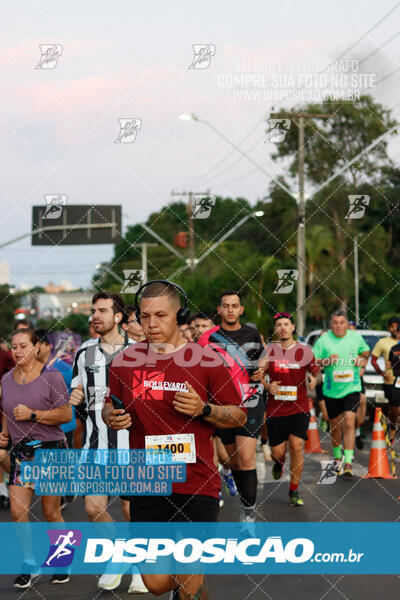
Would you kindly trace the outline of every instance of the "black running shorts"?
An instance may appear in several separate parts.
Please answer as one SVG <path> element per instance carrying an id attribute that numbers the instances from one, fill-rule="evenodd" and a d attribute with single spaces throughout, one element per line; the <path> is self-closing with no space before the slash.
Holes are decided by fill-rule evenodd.
<path id="1" fill-rule="evenodd" d="M 169 496 L 132 496 L 130 499 L 130 522 L 212 522 L 217 521 L 219 513 L 219 499 L 211 496 L 199 495 L 179 494 L 173 493 Z"/>
<path id="2" fill-rule="evenodd" d="M 391 398 L 393 386 L 393 384 L 383 384 L 383 388 L 384 394 L 390 405 L 391 403 Z"/>
<path id="3" fill-rule="evenodd" d="M 394 383 L 391 387 L 389 403 L 390 406 L 395 407 L 400 407 L 400 387 L 396 387 Z M 400 377 L 396 379 L 400 382 Z M 399 382 L 398 385 L 400 385 Z"/>
<path id="4" fill-rule="evenodd" d="M 216 433 L 220 438 L 224 445 L 234 444 L 236 436 L 240 436 L 253 438 L 257 438 L 259 436 L 264 421 L 265 405 L 264 399 L 262 394 L 259 394 L 259 399 L 256 406 L 253 406 L 247 409 L 247 422 L 241 427 L 225 429 L 217 429 Z"/>
<path id="5" fill-rule="evenodd" d="M 271 447 L 276 446 L 288 440 L 290 435 L 292 435 L 307 440 L 307 434 L 310 417 L 310 413 L 297 413 L 292 415 L 272 417 L 267 418 L 266 422 L 268 434 L 268 441 Z"/>
<path id="6" fill-rule="evenodd" d="M 345 412 L 357 412 L 358 407 L 360 402 L 360 392 L 354 392 L 341 398 L 335 398 L 325 397 L 325 402 L 329 418 L 333 419 Z"/>

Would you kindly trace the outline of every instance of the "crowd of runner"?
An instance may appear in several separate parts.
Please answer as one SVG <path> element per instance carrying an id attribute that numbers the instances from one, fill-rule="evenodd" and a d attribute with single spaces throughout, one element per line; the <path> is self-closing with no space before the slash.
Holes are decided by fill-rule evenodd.
<path id="1" fill-rule="evenodd" d="M 370 354 L 372 367 L 384 378 L 384 391 L 389 405 L 390 443 L 394 442 L 400 409 L 400 318 L 389 318 L 387 337 L 380 338 L 372 351 L 342 309 L 331 314 L 329 329 L 321 334 L 313 347 L 296 340 L 295 317 L 284 311 L 273 315 L 274 331 L 264 338 L 252 323 L 246 323 L 241 295 L 235 290 L 222 290 L 213 316 L 202 312 L 190 314 L 187 293 L 177 285 L 158 279 L 139 288 L 134 306 L 126 306 L 120 295 L 100 291 L 93 296 L 90 323 L 90 337 L 75 350 L 53 347 L 51 333 L 43 329 L 34 329 L 29 321 L 18 321 L 8 346 L 3 342 L 0 352 L 2 426 L 0 436 L 0 500 L 14 522 L 28 522 L 35 484 L 21 479 L 21 462 L 32 460 L 36 449 L 72 448 L 89 450 L 147 448 L 167 440 L 178 449 L 176 459 L 186 463 L 186 482 L 174 483 L 171 496 L 121 496 L 121 520 L 136 522 L 216 521 L 224 502 L 221 490 L 221 481 L 230 496 L 239 496 L 241 507 L 240 519 L 246 527 L 257 520 L 257 479 L 256 460 L 258 444 L 275 480 L 279 480 L 287 468 L 290 477 L 287 502 L 294 507 L 304 506 L 300 486 L 304 460 L 304 448 L 310 421 L 310 396 L 315 396 L 321 428 L 331 433 L 333 467 L 338 476 L 352 478 L 355 447 L 362 447 L 362 425 L 367 411 L 362 376 Z M 128 593 L 152 593 L 158 595 L 171 590 L 174 600 L 205 598 L 203 575 L 146 575 L 133 571 Z M 93 522 L 111 522 L 108 496 L 85 495 L 84 504 L 88 519 Z M 74 497 L 41 496 L 43 516 L 48 522 L 63 522 L 62 508 Z M 25 539 L 26 560 L 13 585 L 27 589 L 32 583 L 31 549 Z M 122 575 L 107 571 L 97 580 L 100 589 L 112 590 L 120 586 Z M 69 574 L 53 574 L 52 583 L 68 583 Z M 384 359 L 384 370 L 379 365 L 378 358 Z"/>

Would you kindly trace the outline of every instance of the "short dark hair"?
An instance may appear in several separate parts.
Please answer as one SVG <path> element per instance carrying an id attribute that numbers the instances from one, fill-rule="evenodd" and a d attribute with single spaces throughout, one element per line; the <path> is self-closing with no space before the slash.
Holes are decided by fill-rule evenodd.
<path id="1" fill-rule="evenodd" d="M 36 335 L 38 336 L 39 340 L 40 343 L 44 343 L 48 345 L 50 344 L 49 338 L 48 337 L 50 332 L 47 329 L 43 328 L 40 328 L 36 329 Z"/>
<path id="2" fill-rule="evenodd" d="M 154 298 L 163 296 L 167 296 L 170 301 L 174 301 L 177 305 L 181 304 L 180 296 L 178 291 L 175 286 L 168 283 L 160 282 L 150 283 L 144 288 L 142 293 L 140 297 L 140 301 L 143 298 Z"/>
<path id="3" fill-rule="evenodd" d="M 100 299 L 108 299 L 112 300 L 112 309 L 114 314 L 119 313 L 125 314 L 125 303 L 123 299 L 119 295 L 115 293 L 104 291 L 99 291 L 93 296 L 92 300 L 92 304 L 95 304 L 96 301 Z"/>
<path id="4" fill-rule="evenodd" d="M 15 335 L 23 334 L 27 334 L 30 339 L 31 343 L 34 345 L 38 343 L 40 341 L 35 330 L 34 330 L 30 328 L 25 328 L 23 329 L 15 330 L 12 335 L 12 339 Z"/>
<path id="5" fill-rule="evenodd" d="M 237 290 L 229 289 L 220 294 L 219 299 L 219 305 L 221 305 L 222 299 L 225 296 L 229 296 L 234 295 L 238 296 L 240 304 L 241 304 L 241 297 L 240 293 Z"/>
<path id="6" fill-rule="evenodd" d="M 348 318 L 347 313 L 346 311 L 342 309 L 339 309 L 332 312 L 330 319 L 332 321 L 334 317 L 345 317 L 346 319 Z"/>
<path id="7" fill-rule="evenodd" d="M 15 322 L 14 325 L 15 328 L 22 324 L 23 326 L 24 324 L 25 328 L 31 329 L 33 330 L 34 328 L 32 322 L 27 319 L 23 318 L 25 319 L 20 319 Z"/>
<path id="8" fill-rule="evenodd" d="M 195 319 L 200 319 L 212 321 L 213 320 L 211 316 L 205 312 L 204 312 L 200 311 L 202 312 L 197 313 L 195 317 Z"/>
<path id="9" fill-rule="evenodd" d="M 122 320 L 121 323 L 122 324 L 128 324 L 129 318 L 134 314 L 136 319 L 136 310 L 134 306 L 130 305 L 126 307 L 125 307 L 123 315 L 124 315 Z"/>
<path id="10" fill-rule="evenodd" d="M 388 319 L 388 327 L 394 323 L 397 323 L 395 324 L 400 325 L 400 318 L 396 316 L 393 316 Z"/>
<path id="11" fill-rule="evenodd" d="M 190 314 L 187 320 L 187 324 L 191 323 L 192 322 L 197 318 L 200 313 L 197 312 L 195 313 Z"/>
<path id="12" fill-rule="evenodd" d="M 286 312 L 279 312 L 275 314 L 273 318 L 274 319 L 274 323 L 276 323 L 276 321 L 280 319 L 285 318 L 290 320 L 292 324 L 295 324 L 293 317 L 290 313 Z"/>

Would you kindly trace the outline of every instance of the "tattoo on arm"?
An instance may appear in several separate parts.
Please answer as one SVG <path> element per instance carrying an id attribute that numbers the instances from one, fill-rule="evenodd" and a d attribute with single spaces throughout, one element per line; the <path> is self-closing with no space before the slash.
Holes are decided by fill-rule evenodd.
<path id="1" fill-rule="evenodd" d="M 221 406 L 211 404 L 211 414 L 204 419 L 209 422 L 218 427 L 226 428 L 241 426 L 246 422 L 246 413 L 242 409 L 237 406 L 233 405 Z"/>

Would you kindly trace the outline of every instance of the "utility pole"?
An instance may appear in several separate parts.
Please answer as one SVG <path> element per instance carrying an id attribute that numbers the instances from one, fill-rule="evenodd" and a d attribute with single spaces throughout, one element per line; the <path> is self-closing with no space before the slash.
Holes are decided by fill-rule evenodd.
<path id="1" fill-rule="evenodd" d="M 358 250 L 358 234 L 356 234 L 353 241 L 354 243 L 354 267 L 355 289 L 355 311 L 356 325 L 359 326 L 359 273 Z"/>
<path id="2" fill-rule="evenodd" d="M 310 119 L 317 118 L 322 119 L 329 118 L 333 115 L 322 113 L 311 113 L 289 112 L 287 113 L 272 113 L 271 118 L 287 118 L 293 120 L 298 128 L 298 148 L 299 187 L 298 208 L 297 249 L 297 269 L 298 273 L 296 309 L 297 318 L 296 328 L 299 335 L 303 336 L 305 330 L 306 312 L 305 308 L 306 294 L 306 285 L 305 268 L 306 264 L 305 229 L 305 221 L 306 209 L 304 195 L 304 131 L 306 119 Z"/>
<path id="3" fill-rule="evenodd" d="M 193 207 L 193 195 L 209 195 L 209 191 L 204 193 L 202 192 L 176 192 L 172 191 L 170 196 L 188 196 L 189 198 L 188 203 L 186 208 L 188 216 L 189 230 L 189 267 L 192 273 L 193 272 L 196 264 L 195 259 L 195 245 L 194 230 Z"/>
<path id="4" fill-rule="evenodd" d="M 141 243 L 135 243 L 129 245 L 134 248 L 139 247 L 142 249 L 141 257 L 142 259 L 142 269 L 144 273 L 143 280 L 142 284 L 147 283 L 148 279 L 147 264 L 147 248 L 150 247 L 155 247 L 159 245 L 155 243 L 148 243 L 145 242 Z"/>

